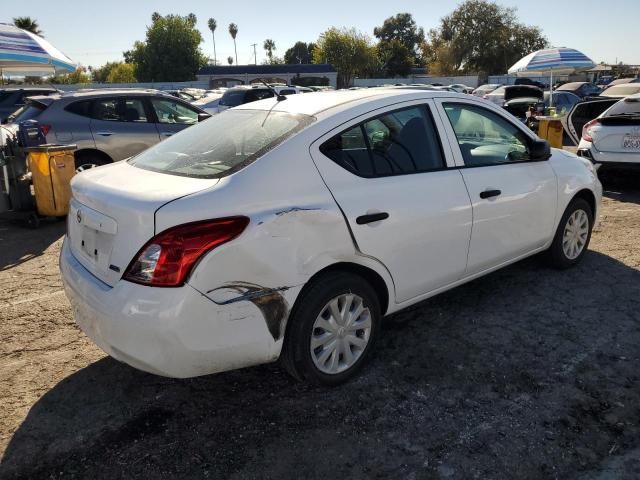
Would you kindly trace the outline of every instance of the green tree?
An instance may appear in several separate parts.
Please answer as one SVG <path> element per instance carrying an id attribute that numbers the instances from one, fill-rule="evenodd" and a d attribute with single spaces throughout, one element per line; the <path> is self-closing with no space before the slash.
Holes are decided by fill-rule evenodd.
<path id="1" fill-rule="evenodd" d="M 330 63 L 336 68 L 338 75 L 338 87 L 342 88 L 350 86 L 354 77 L 358 75 L 365 76 L 377 67 L 378 62 L 376 54 L 376 50 L 368 36 L 354 29 L 332 27 L 321 34 L 313 51 L 313 63 Z"/>
<path id="2" fill-rule="evenodd" d="M 238 27 L 235 23 L 231 23 L 228 28 L 229 34 L 230 34 L 232 38 L 234 43 L 235 59 L 236 64 L 237 66 L 237 55 L 236 38 L 238 31 Z"/>
<path id="3" fill-rule="evenodd" d="M 50 83 L 55 84 L 85 84 L 91 82 L 91 78 L 84 67 L 79 67 L 73 72 L 61 75 L 55 76 L 50 79 Z"/>
<path id="4" fill-rule="evenodd" d="M 311 63 L 312 59 L 312 53 L 315 46 L 314 42 L 306 43 L 301 41 L 297 41 L 294 45 L 285 52 L 284 57 L 284 62 L 288 64 L 307 64 Z"/>
<path id="5" fill-rule="evenodd" d="M 271 39 L 266 39 L 263 44 L 263 49 L 267 52 L 268 62 L 270 64 L 272 64 L 273 58 L 273 51 L 277 49 L 276 48 L 275 42 Z"/>
<path id="6" fill-rule="evenodd" d="M 390 77 L 401 76 L 403 77 L 409 74 L 414 65 L 414 57 L 411 51 L 398 39 L 380 41 L 376 48 L 378 58 L 385 76 Z"/>
<path id="7" fill-rule="evenodd" d="M 42 30 L 40 30 L 38 22 L 30 17 L 25 16 L 23 17 L 17 17 L 13 18 L 13 22 L 15 26 L 19 28 L 30 32 L 41 37 L 44 37 Z"/>
<path id="8" fill-rule="evenodd" d="M 548 46 L 548 41 L 543 35 L 539 27 L 525 25 L 517 21 L 516 9 L 503 7 L 492 1 L 484 0 L 467 0 L 449 15 L 441 19 L 438 28 L 430 30 L 427 41 L 423 45 L 424 56 L 432 72 L 434 64 L 438 70 L 449 69 L 438 73 L 483 72 L 488 74 L 503 73 L 517 60 L 531 52 Z"/>
<path id="9" fill-rule="evenodd" d="M 198 70 L 206 63 L 206 59 L 199 47 L 203 40 L 201 34 L 196 28 L 196 16 L 192 14 L 186 16 L 172 15 L 163 16 L 154 11 L 152 15 L 152 23 L 147 29 L 145 42 L 136 41 L 132 49 L 123 53 L 125 62 L 136 65 L 136 76 L 141 82 L 158 81 L 186 81 L 195 79 Z"/>
<path id="10" fill-rule="evenodd" d="M 136 65 L 124 63 L 119 63 L 111 69 L 106 81 L 109 83 L 136 83 L 137 81 L 135 74 L 136 71 L 135 66 Z"/>
<path id="11" fill-rule="evenodd" d="M 415 21 L 410 13 L 399 13 L 396 15 L 385 19 L 382 26 L 374 28 L 374 34 L 383 44 L 398 41 L 405 46 L 412 56 L 415 64 L 421 64 L 421 56 L 419 51 L 425 39 L 424 30 L 418 27 Z M 398 53 L 398 45 L 382 47 L 386 50 L 394 50 Z"/>
<path id="12" fill-rule="evenodd" d="M 107 62 L 102 66 L 97 68 L 93 68 L 91 71 L 94 82 L 99 83 L 105 83 L 111 72 L 116 66 L 120 64 L 120 62 Z"/>
<path id="13" fill-rule="evenodd" d="M 228 56 L 227 59 L 228 64 L 231 65 L 232 65 L 234 60 L 232 56 Z"/>
<path id="14" fill-rule="evenodd" d="M 213 40 L 214 54 L 213 65 L 217 65 L 216 45 L 215 42 L 215 31 L 217 27 L 217 23 L 215 19 L 213 18 L 209 18 L 208 23 L 208 27 L 212 33 Z"/>

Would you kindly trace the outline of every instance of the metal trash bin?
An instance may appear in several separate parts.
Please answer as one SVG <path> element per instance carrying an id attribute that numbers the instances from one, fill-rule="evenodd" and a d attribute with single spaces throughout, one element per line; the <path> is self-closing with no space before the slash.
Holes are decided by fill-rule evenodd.
<path id="1" fill-rule="evenodd" d="M 540 138 L 548 141 L 551 147 L 556 148 L 563 148 L 563 139 L 564 129 L 561 121 L 559 117 L 554 117 L 540 116 L 535 118 L 539 121 L 538 131 L 538 135 Z"/>
<path id="2" fill-rule="evenodd" d="M 31 173 L 35 199 L 38 214 L 44 216 L 65 216 L 68 212 L 71 195 L 70 182 L 75 173 L 74 151 L 78 149 L 76 145 L 61 145 L 46 144 L 38 146 L 26 148 L 28 169 Z"/>

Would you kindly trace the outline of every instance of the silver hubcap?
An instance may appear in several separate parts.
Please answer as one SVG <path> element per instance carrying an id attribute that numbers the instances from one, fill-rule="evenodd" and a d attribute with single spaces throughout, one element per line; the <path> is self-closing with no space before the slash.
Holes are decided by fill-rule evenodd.
<path id="1" fill-rule="evenodd" d="M 80 173 L 81 172 L 89 169 L 96 168 L 98 165 L 90 163 L 89 163 L 81 165 L 77 168 L 76 169 L 76 173 Z"/>
<path id="2" fill-rule="evenodd" d="M 562 245 L 565 256 L 570 260 L 577 258 L 581 253 L 585 247 L 589 231 L 589 220 L 585 211 L 578 209 L 570 216 L 565 226 Z"/>
<path id="3" fill-rule="evenodd" d="M 338 296 L 329 301 L 321 311 L 314 323 L 310 345 L 311 356 L 316 367 L 325 374 L 335 374 L 345 371 L 354 365 L 365 350 L 370 338 L 371 330 L 371 315 L 368 307 L 364 306 L 362 298 L 357 295 L 350 293 Z"/>

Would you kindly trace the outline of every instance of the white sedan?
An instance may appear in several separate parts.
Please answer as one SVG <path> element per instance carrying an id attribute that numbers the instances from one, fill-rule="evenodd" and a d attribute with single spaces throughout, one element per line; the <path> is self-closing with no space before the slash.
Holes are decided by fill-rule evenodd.
<path id="1" fill-rule="evenodd" d="M 380 331 L 382 317 L 544 250 L 554 265 L 564 268 L 577 264 L 585 254 L 601 200 L 601 186 L 590 162 L 559 150 L 553 150 L 502 109 L 477 97 L 449 92 L 390 89 L 362 89 L 265 99 L 223 112 L 164 141 L 129 160 L 83 172 L 73 179 L 69 220 L 60 260 L 65 289 L 79 327 L 108 354 L 137 368 L 165 376 L 190 377 L 279 360 L 295 377 L 318 383 L 337 384 L 352 376 L 365 362 Z"/>
<path id="2" fill-rule="evenodd" d="M 622 99 L 605 111 L 597 118 L 589 122 L 584 126 L 581 139 L 578 148 L 578 155 L 591 160 L 597 167 L 608 166 L 640 166 L 640 93 Z"/>

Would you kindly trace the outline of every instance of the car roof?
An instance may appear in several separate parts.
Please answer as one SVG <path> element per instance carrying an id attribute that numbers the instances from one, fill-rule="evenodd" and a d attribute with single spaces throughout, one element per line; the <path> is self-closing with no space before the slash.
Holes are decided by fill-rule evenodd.
<path id="1" fill-rule="evenodd" d="M 468 99 L 469 95 L 439 90 L 402 89 L 390 87 L 382 87 L 354 90 L 341 90 L 321 92 L 317 92 L 312 95 L 295 95 L 289 96 L 284 100 L 278 101 L 273 98 L 266 99 L 244 104 L 233 109 L 260 110 L 269 110 L 314 116 L 318 116 L 326 112 L 326 114 L 340 112 L 358 104 L 365 103 L 369 100 L 382 97 L 386 98 L 397 97 L 397 101 L 417 99 L 425 99 L 444 96 Z"/>
<path id="2" fill-rule="evenodd" d="M 42 87 L 20 86 L 16 86 L 14 87 L 2 87 L 1 86 L 0 91 L 21 91 L 25 90 L 36 91 L 59 91 L 57 92 L 61 91 L 54 87 Z"/>
<path id="3" fill-rule="evenodd" d="M 71 92 L 65 92 L 60 95 L 61 98 L 79 97 L 77 98 L 85 97 L 98 96 L 125 95 L 149 95 L 149 94 L 170 96 L 169 94 L 159 90 L 153 89 L 129 88 L 106 88 L 102 89 L 82 89 Z"/>

